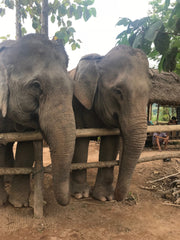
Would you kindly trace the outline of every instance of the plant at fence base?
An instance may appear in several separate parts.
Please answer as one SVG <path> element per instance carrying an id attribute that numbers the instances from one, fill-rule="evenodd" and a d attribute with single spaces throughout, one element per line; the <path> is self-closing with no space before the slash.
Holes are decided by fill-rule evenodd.
<path id="1" fill-rule="evenodd" d="M 59 30 L 54 34 L 57 38 L 62 40 L 64 44 L 70 43 L 72 50 L 75 50 L 76 48 L 80 48 L 81 41 L 79 39 L 75 40 L 75 30 L 73 26 L 73 20 L 85 19 L 83 21 L 88 21 L 92 16 L 96 17 L 96 9 L 92 7 L 94 0 L 63 0 L 61 1 L 56 0 L 49 1 L 48 8 L 48 13 L 50 21 L 58 26 Z M 42 0 L 21 0 L 17 1 L 11 0 L 1 0 L 0 5 L 0 16 L 4 16 L 6 13 L 6 9 L 15 9 L 15 5 L 19 2 L 21 21 L 21 30 L 23 36 L 27 32 L 23 22 L 29 17 L 32 19 L 32 26 L 38 34 L 41 30 L 41 16 Z"/>
<path id="2" fill-rule="evenodd" d="M 149 58 L 154 60 L 159 63 L 159 70 L 170 71 L 174 71 L 178 74 L 180 74 L 180 0 L 151 0 L 150 3 L 151 9 L 149 12 L 149 16 L 144 18 L 132 21 L 128 18 L 121 18 L 116 25 L 125 27 L 126 29 L 120 33 L 117 37 L 117 44 L 124 44 L 129 45 L 135 48 L 139 48 L 143 50 L 147 54 Z"/>

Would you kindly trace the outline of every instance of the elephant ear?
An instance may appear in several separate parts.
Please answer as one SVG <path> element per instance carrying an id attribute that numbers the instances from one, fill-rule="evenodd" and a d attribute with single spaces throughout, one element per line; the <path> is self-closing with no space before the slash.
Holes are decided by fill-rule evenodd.
<path id="1" fill-rule="evenodd" d="M 74 75 L 74 94 L 76 98 L 80 101 L 83 106 L 89 110 L 91 109 L 93 104 L 94 98 L 96 92 L 98 80 L 100 75 L 97 62 L 101 60 L 101 56 L 97 54 L 91 54 L 83 57 L 80 61 L 77 67 L 76 71 Z"/>
<path id="2" fill-rule="evenodd" d="M 7 69 L 4 65 L 3 60 L 2 62 L 2 57 L 1 55 L 0 70 L 0 111 L 2 112 L 2 116 L 5 117 L 7 113 L 8 103 L 9 94 L 8 81 L 8 73 Z M 0 54 L 6 56 L 6 52 L 4 53 L 7 49 L 12 47 L 16 42 L 15 40 L 9 40 L 2 42 L 0 45 Z"/>
<path id="3" fill-rule="evenodd" d="M 8 87 L 7 75 L 7 71 L 5 67 L 3 66 L 5 65 L 0 64 L 0 109 L 2 113 L 2 116 L 5 117 L 7 113 L 8 101 L 8 96 L 9 92 Z"/>

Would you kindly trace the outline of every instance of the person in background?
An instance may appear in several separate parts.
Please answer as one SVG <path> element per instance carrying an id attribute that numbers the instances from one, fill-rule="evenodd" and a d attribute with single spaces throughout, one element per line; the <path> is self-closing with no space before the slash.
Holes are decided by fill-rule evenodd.
<path id="1" fill-rule="evenodd" d="M 168 124 L 170 125 L 174 125 L 177 124 L 177 121 L 175 116 L 174 116 L 169 120 Z"/>
<path id="2" fill-rule="evenodd" d="M 147 137 L 145 143 L 145 147 L 153 147 L 152 134 L 152 133 L 147 132 Z M 152 121 L 151 120 L 147 120 L 147 125 L 150 126 L 154 125 Z"/>
<path id="3" fill-rule="evenodd" d="M 148 120 L 147 123 L 147 125 L 152 126 L 150 125 L 154 125 L 152 121 L 150 120 Z"/>
<path id="4" fill-rule="evenodd" d="M 166 146 L 163 148 L 166 149 L 167 149 L 167 143 L 168 145 L 169 136 L 164 132 L 159 133 L 161 132 L 155 132 L 153 135 L 153 146 L 158 146 L 159 151 L 162 151 L 161 146 L 162 145 Z"/>

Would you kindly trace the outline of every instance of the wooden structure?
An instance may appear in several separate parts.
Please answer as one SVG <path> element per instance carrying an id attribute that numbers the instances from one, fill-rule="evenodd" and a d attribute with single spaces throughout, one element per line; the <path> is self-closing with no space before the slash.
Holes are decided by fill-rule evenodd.
<path id="1" fill-rule="evenodd" d="M 40 132 L 28 132 L 24 133 L 0 133 L 0 144 L 6 144 L 7 142 L 24 141 L 33 141 L 34 145 L 35 153 L 35 164 L 34 168 L 0 168 L 0 175 L 6 175 L 11 174 L 9 175 L 20 174 L 33 174 L 34 178 L 34 216 L 39 218 L 43 216 L 43 173 L 46 172 L 51 173 L 51 168 L 48 166 L 47 168 L 43 168 L 43 151 L 42 153 L 43 147 L 42 140 L 43 140 L 42 136 Z M 109 135 L 120 135 L 119 129 L 76 129 L 76 137 L 104 136 Z M 98 168 L 115 166 L 119 165 L 119 161 L 110 161 L 106 162 L 86 163 L 75 163 L 71 165 L 71 170 L 89 168 Z M 147 126 L 147 132 L 166 131 L 166 132 L 171 131 L 180 131 L 180 125 L 165 125 L 161 126 Z M 140 158 L 138 163 L 143 162 L 151 161 L 165 158 L 169 157 L 173 157 L 180 158 L 180 151 L 177 151 L 173 153 L 163 153 L 152 157 Z"/>
<path id="2" fill-rule="evenodd" d="M 161 72 L 160 74 L 158 70 L 150 69 L 149 70 L 149 74 L 151 82 L 151 91 L 149 101 L 149 103 L 156 103 L 163 106 L 180 106 L 180 78 L 177 74 L 168 72 Z"/>
<path id="3" fill-rule="evenodd" d="M 149 69 L 149 75 L 151 83 L 151 88 L 148 106 L 148 119 L 146 120 L 150 120 L 151 112 L 151 107 L 153 103 L 159 104 L 158 105 L 158 107 L 163 106 L 175 107 L 177 111 L 177 120 L 179 125 L 180 123 L 180 93 L 180 76 L 172 72 L 160 72 L 159 74 L 159 71 L 154 69 Z M 157 124 L 158 122 L 159 109 L 158 109 L 157 114 Z"/>

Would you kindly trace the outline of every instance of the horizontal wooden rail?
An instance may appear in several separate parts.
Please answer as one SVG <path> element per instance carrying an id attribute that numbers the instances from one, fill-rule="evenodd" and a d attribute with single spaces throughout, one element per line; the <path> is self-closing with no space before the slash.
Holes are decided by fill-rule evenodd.
<path id="1" fill-rule="evenodd" d="M 120 134 L 120 130 L 118 128 L 112 129 L 103 129 L 99 128 L 97 129 L 94 128 L 90 129 L 77 129 L 76 132 L 76 137 L 80 138 L 83 137 L 88 137 L 99 136 L 118 135 Z"/>
<path id="2" fill-rule="evenodd" d="M 142 157 L 139 158 L 138 163 L 149 162 L 149 161 L 160 160 L 166 158 L 180 158 L 180 151 L 166 152 L 165 151 L 160 153 L 159 153 L 155 155 L 150 156 Z"/>
<path id="3" fill-rule="evenodd" d="M 13 142 L 18 141 L 16 142 L 23 141 L 30 141 L 41 140 L 43 139 L 41 133 L 38 131 L 34 131 L 30 132 L 25 132 L 21 133 L 17 132 L 5 133 L 0 133 L 0 144 L 7 144 L 9 142 Z"/>
<path id="4" fill-rule="evenodd" d="M 154 126 L 149 126 L 147 127 L 147 131 L 148 133 L 159 132 L 167 132 L 176 131 L 180 131 L 180 125 L 152 125 Z"/>
<path id="5" fill-rule="evenodd" d="M 108 161 L 102 162 L 104 161 L 98 162 L 80 163 L 72 163 L 71 166 L 71 170 L 78 170 L 92 168 L 100 168 L 109 167 L 118 166 L 119 164 L 119 160 L 115 160 L 117 161 Z M 160 160 L 166 158 L 180 158 L 180 151 L 176 151 L 171 153 L 165 152 L 160 153 L 153 156 L 141 157 L 139 158 L 138 163 L 148 162 L 151 161 Z M 51 172 L 51 168 L 50 165 L 46 167 L 45 166 L 44 170 L 46 173 L 50 173 Z"/>
<path id="6" fill-rule="evenodd" d="M 33 168 L 17 168 L 1 167 L 0 170 L 0 175 L 12 175 L 25 174 L 29 174 L 33 173 Z"/>
<path id="7" fill-rule="evenodd" d="M 169 142 L 168 143 L 180 144 L 180 139 L 171 139 L 167 141 Z"/>
<path id="8" fill-rule="evenodd" d="M 32 132 L 28 132 L 22 133 L 15 132 L 11 133 L 0 133 L 0 143 L 2 144 L 6 144 L 7 142 L 22 141 L 27 141 L 42 140 L 42 136 L 40 132 L 36 131 Z M 76 132 L 76 136 L 79 137 L 104 136 L 109 135 L 119 135 L 120 133 L 119 129 L 77 129 Z M 119 161 L 109 161 L 105 162 L 85 163 L 75 163 L 71 165 L 71 170 L 89 168 L 99 168 L 115 166 L 119 164 Z M 146 157 L 142 158 L 139 159 L 138 163 L 140 162 L 144 162 L 156 160 L 166 158 L 168 157 L 173 158 L 180 158 L 180 151 L 176 151 L 172 153 L 163 153 L 153 156 Z M 0 175 L 17 174 L 27 174 L 34 173 L 34 172 L 33 168 L 0 168 Z M 180 125 L 158 125 L 156 126 L 148 126 L 147 128 L 147 132 L 166 131 L 180 131 Z"/>
<path id="9" fill-rule="evenodd" d="M 42 134 L 38 131 L 35 131 L 31 132 L 27 132 L 21 133 L 17 132 L 9 133 L 0 133 L 0 144 L 5 144 L 8 142 L 21 141 L 25 141 L 42 140 Z M 76 130 L 76 134 L 77 138 L 84 137 L 101 136 L 114 135 L 118 135 L 120 134 L 120 130 L 116 128 L 114 129 L 101 129 L 97 128 L 99 129 L 78 129 Z M 180 131 L 180 125 L 156 125 L 154 126 L 148 126 L 147 128 L 147 132 L 151 133 L 154 132 L 163 132 Z"/>
<path id="10" fill-rule="evenodd" d="M 24 141 L 42 140 L 42 134 L 38 131 L 34 131 L 30 132 L 26 132 L 22 133 L 17 132 L 5 133 L 0 133 L 0 143 L 2 144 L 6 144 L 7 142 Z M 79 137 L 87 137 L 98 136 L 115 135 L 119 135 L 120 133 L 119 129 L 77 129 L 76 132 L 76 136 Z"/>
<path id="11" fill-rule="evenodd" d="M 119 161 L 118 160 L 116 161 L 95 162 L 83 163 L 72 163 L 71 166 L 71 170 L 78 170 L 92 168 L 100 168 L 117 166 L 119 165 Z M 171 153 L 167 152 L 158 153 L 158 154 L 152 156 L 142 157 L 139 158 L 138 163 L 148 162 L 151 161 L 160 160 L 166 158 L 180 158 L 180 151 L 175 151 Z M 33 173 L 35 175 L 36 173 L 34 169 L 35 168 L 0 168 L 0 175 L 22 174 L 29 174 Z M 41 169 L 46 173 L 51 173 L 51 165 L 48 166 Z"/>

